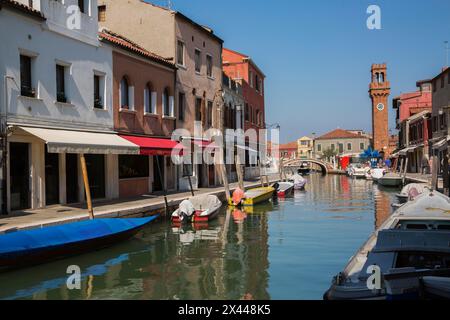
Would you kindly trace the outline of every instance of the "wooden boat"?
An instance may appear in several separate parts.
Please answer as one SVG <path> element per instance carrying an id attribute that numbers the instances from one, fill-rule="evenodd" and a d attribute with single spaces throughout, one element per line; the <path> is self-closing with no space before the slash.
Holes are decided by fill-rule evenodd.
<path id="1" fill-rule="evenodd" d="M 293 193 L 294 187 L 294 183 L 290 182 L 278 182 L 276 185 L 277 196 L 282 198 L 288 196 Z"/>
<path id="2" fill-rule="evenodd" d="M 261 187 L 257 188 L 249 189 L 249 190 L 245 192 L 245 196 L 241 203 L 237 205 L 236 206 L 230 198 L 229 205 L 234 207 L 243 206 L 253 206 L 260 203 L 267 201 L 273 197 L 275 190 L 273 187 Z"/>
<path id="3" fill-rule="evenodd" d="M 97 250 L 104 248 L 122 240 L 128 239 L 134 235 L 145 226 L 156 219 L 158 216 L 144 218 L 136 218 L 122 219 L 118 218 L 89 220 L 29 230 L 23 230 L 0 235 L 0 270 L 5 270 L 30 266 L 74 255 Z"/>
<path id="4" fill-rule="evenodd" d="M 378 184 L 379 184 L 386 187 L 400 187 L 403 183 L 403 179 L 399 174 L 389 173 L 378 179 Z"/>
<path id="5" fill-rule="evenodd" d="M 179 207 L 172 215 L 172 223 L 179 224 L 188 222 L 197 223 L 206 223 L 216 218 L 222 206 L 222 203 L 217 196 L 211 195 L 200 195 L 191 198 L 180 203 Z"/>

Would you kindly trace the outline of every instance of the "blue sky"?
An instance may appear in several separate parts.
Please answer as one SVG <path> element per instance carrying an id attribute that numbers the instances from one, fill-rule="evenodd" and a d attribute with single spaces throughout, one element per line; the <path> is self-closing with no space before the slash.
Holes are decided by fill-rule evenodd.
<path id="1" fill-rule="evenodd" d="M 315 1 L 293 0 L 230 0 L 226 1 L 208 0 L 172 0 L 172 6 L 199 23 L 210 26 L 225 42 L 225 46 L 250 55 L 266 74 L 266 123 L 280 123 L 282 142 L 288 142 L 313 132 L 320 134 L 336 128 L 371 130 L 371 103 L 367 92 L 370 79 L 370 67 L 372 63 L 388 63 L 388 79 L 391 83 L 392 93 L 390 100 L 390 127 L 394 128 L 394 113 L 391 106 L 393 97 L 403 92 L 414 91 L 416 80 L 430 78 L 437 74 L 445 64 L 444 40 L 450 40 L 450 1 L 444 0 L 370 0 L 319 0 Z M 371 4 L 380 5 L 382 15 L 382 30 L 368 30 L 366 26 L 367 8 Z M 163 6 L 168 2 L 164 0 L 149 1 Z"/>

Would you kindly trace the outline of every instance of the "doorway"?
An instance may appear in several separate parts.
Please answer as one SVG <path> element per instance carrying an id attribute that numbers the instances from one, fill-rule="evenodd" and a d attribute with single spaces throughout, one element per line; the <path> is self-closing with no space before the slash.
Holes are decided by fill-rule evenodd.
<path id="1" fill-rule="evenodd" d="M 45 186 L 46 202 L 46 206 L 58 204 L 59 202 L 59 154 L 55 153 L 49 153 L 46 147 L 45 154 Z"/>
<path id="2" fill-rule="evenodd" d="M 11 210 L 21 210 L 30 208 L 30 174 L 29 151 L 29 143 L 10 143 L 10 183 L 11 205 Z"/>
<path id="3" fill-rule="evenodd" d="M 205 169 L 203 164 L 199 164 L 197 167 L 198 168 L 197 172 L 198 182 L 198 188 L 203 188 L 207 186 L 205 186 L 204 175 Z"/>
<path id="4" fill-rule="evenodd" d="M 79 190 L 78 177 L 78 154 L 66 154 L 66 200 L 67 204 L 71 204 L 79 202 L 78 194 Z"/>
<path id="5" fill-rule="evenodd" d="M 153 178 L 154 176 L 153 183 L 153 192 L 158 192 L 163 191 L 164 181 L 165 172 L 164 167 L 165 167 L 164 156 L 153 156 Z M 160 174 L 158 168 L 159 168 L 161 172 Z"/>
<path id="6" fill-rule="evenodd" d="M 86 163 L 88 174 L 89 182 L 91 194 L 92 199 L 101 199 L 105 198 L 106 194 L 105 189 L 105 159 L 104 155 L 90 154 L 85 156 Z"/>
<path id="7" fill-rule="evenodd" d="M 209 182 L 208 180 L 209 184 L 209 187 L 215 186 L 215 169 L 214 165 L 210 165 L 208 166 Z"/>

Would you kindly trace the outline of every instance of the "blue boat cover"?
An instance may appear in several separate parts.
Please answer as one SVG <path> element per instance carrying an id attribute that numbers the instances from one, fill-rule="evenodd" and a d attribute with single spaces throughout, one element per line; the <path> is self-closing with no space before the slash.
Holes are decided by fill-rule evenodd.
<path id="1" fill-rule="evenodd" d="M 22 230 L 6 234 L 0 235 L 0 255 L 17 252 L 41 249 L 44 249 L 49 247 L 60 246 L 83 241 L 87 241 L 122 233 L 144 226 L 157 218 L 159 216 L 154 216 L 146 218 L 127 218 L 95 219 L 60 225 L 44 227 L 38 229 L 26 230 Z"/>

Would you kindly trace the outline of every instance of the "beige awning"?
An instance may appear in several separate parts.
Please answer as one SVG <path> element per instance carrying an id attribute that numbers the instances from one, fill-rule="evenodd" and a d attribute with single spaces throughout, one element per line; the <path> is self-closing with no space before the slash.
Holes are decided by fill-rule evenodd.
<path id="1" fill-rule="evenodd" d="M 51 129 L 30 127 L 24 127 L 20 126 L 19 128 L 28 133 L 39 138 L 47 144 L 48 152 L 53 153 L 72 153 L 79 154 L 83 153 L 88 154 L 139 154 L 139 146 L 136 145 L 128 141 L 113 133 L 99 133 L 75 131 Z"/>

